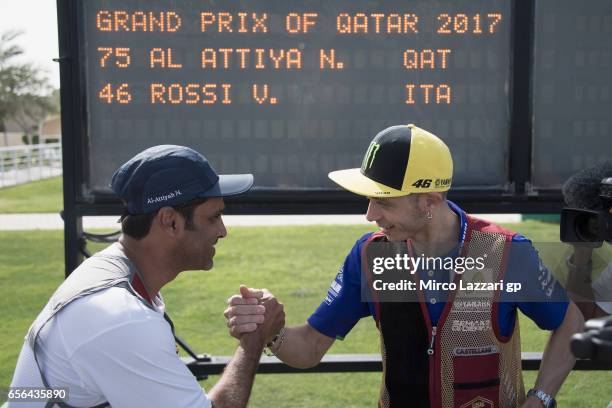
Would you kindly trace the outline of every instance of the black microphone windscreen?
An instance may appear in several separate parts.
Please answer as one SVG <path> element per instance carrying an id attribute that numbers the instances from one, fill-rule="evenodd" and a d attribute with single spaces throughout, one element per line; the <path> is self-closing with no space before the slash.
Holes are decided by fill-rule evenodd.
<path id="1" fill-rule="evenodd" d="M 585 169 L 571 176 L 564 184 L 562 190 L 566 205 L 573 208 L 577 208 L 593 210 L 598 210 L 602 208 L 601 200 L 599 196 L 601 181 L 607 177 L 612 177 L 612 160 L 607 160 Z"/>

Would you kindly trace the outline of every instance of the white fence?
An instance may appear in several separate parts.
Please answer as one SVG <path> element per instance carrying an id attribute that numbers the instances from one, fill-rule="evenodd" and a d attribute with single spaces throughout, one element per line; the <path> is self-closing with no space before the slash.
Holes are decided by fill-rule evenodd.
<path id="1" fill-rule="evenodd" d="M 7 147 L 0 147 L 0 188 L 25 183 L 36 180 L 57 176 L 62 174 L 62 164 L 61 143 L 29 145 Z"/>

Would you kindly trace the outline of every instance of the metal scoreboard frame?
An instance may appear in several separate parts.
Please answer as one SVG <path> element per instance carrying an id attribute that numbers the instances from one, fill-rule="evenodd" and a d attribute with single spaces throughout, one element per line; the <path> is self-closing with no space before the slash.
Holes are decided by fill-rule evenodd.
<path id="1" fill-rule="evenodd" d="M 533 130 L 532 85 L 534 57 L 535 2 L 512 0 L 511 5 L 510 50 L 509 125 L 509 133 L 506 163 L 507 183 L 501 187 L 463 188 L 453 189 L 449 195 L 450 199 L 459 202 L 468 212 L 521 213 L 552 213 L 560 211 L 563 202 L 560 189 L 533 188 L 532 179 L 533 159 L 532 144 Z M 88 118 L 82 49 L 83 33 L 79 31 L 78 20 L 82 14 L 81 6 L 84 0 L 70 1 L 57 0 L 60 62 L 64 210 L 62 214 L 65 224 L 65 255 L 66 275 L 80 263 L 80 254 L 83 244 L 82 217 L 90 215 L 119 215 L 122 208 L 120 202 L 110 194 L 83 194 L 87 178 L 88 150 L 87 146 Z M 363 198 L 339 189 L 315 188 L 290 188 L 274 189 L 258 188 L 247 194 L 227 199 L 227 214 L 331 214 L 364 213 L 368 202 Z"/>

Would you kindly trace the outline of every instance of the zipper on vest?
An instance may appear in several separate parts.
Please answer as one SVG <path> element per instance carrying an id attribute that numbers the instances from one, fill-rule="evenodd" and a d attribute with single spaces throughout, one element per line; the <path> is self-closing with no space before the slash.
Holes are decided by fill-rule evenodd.
<path id="1" fill-rule="evenodd" d="M 436 335 L 437 331 L 437 326 L 432 326 L 431 335 L 431 339 L 429 347 L 427 351 L 427 354 L 430 356 L 434 354 L 435 340 Z"/>

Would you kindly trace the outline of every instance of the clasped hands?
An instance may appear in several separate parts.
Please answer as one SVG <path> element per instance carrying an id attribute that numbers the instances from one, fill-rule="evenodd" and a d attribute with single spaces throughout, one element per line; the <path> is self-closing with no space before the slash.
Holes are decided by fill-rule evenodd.
<path id="1" fill-rule="evenodd" d="M 272 341 L 275 336 L 285 324 L 285 315 L 283 305 L 266 289 L 254 289 L 241 285 L 239 294 L 231 296 L 227 301 L 228 306 L 224 312 L 224 314 L 230 335 L 240 340 L 245 336 L 255 336 L 264 345 Z"/>

